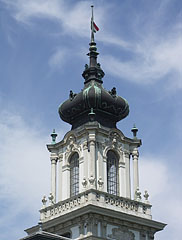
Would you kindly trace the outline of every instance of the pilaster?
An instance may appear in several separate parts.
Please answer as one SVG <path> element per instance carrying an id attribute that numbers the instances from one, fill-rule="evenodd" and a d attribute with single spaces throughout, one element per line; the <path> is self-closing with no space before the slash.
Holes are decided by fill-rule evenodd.
<path id="1" fill-rule="evenodd" d="M 124 161 L 126 166 L 125 171 L 126 175 L 125 173 L 126 179 L 126 197 L 131 199 L 131 184 L 130 169 L 130 155 L 129 151 L 126 151 L 125 149 L 124 154 Z"/>

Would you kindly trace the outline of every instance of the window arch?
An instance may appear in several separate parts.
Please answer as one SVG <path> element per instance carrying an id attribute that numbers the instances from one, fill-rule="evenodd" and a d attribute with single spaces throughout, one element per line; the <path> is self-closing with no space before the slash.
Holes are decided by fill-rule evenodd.
<path id="1" fill-rule="evenodd" d="M 111 194 L 118 195 L 119 193 L 119 179 L 118 175 L 119 159 L 117 155 L 116 155 L 114 151 L 109 150 L 107 154 L 107 192 Z"/>
<path id="2" fill-rule="evenodd" d="M 78 153 L 75 152 L 71 157 L 70 160 L 70 195 L 71 197 L 77 195 L 79 192 L 79 157 Z"/>

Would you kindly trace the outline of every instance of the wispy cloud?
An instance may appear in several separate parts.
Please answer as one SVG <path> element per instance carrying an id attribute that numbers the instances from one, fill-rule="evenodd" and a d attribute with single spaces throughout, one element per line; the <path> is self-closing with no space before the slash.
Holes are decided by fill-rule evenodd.
<path id="1" fill-rule="evenodd" d="M 158 42 L 156 38 L 154 42 L 149 39 L 136 44 L 135 45 L 133 53 L 133 57 L 127 61 L 122 60 L 121 58 L 117 58 L 110 55 L 101 56 L 101 60 L 107 72 L 121 78 L 121 77 L 127 80 L 135 82 L 139 84 L 151 84 L 157 81 L 162 79 L 167 80 L 167 75 L 172 74 L 174 77 L 171 82 L 165 82 L 168 84 L 176 88 L 182 88 L 182 69 L 181 65 L 182 59 L 182 45 L 180 33 L 179 35 L 172 37 L 171 36 Z"/>
<path id="2" fill-rule="evenodd" d="M 54 53 L 52 55 L 49 60 L 49 65 L 54 68 L 62 68 L 65 62 L 66 62 L 70 55 L 70 51 L 68 49 L 64 48 L 60 49 L 56 49 Z"/>
<path id="3" fill-rule="evenodd" d="M 112 15 L 109 14 L 110 4 L 104 6 L 98 5 L 96 9 L 96 14 L 97 22 L 101 29 L 105 29 L 98 37 L 98 41 L 102 41 L 106 44 L 115 45 L 118 49 L 118 54 L 120 51 L 120 56 L 114 57 L 108 54 L 102 56 L 101 60 L 107 72 L 120 78 L 121 77 L 129 81 L 135 82 L 139 84 L 153 84 L 162 79 L 164 80 L 166 89 L 177 89 L 182 88 L 182 69 L 181 65 L 182 59 L 182 39 L 180 17 L 176 17 L 176 22 L 173 21 L 166 31 L 163 27 L 163 17 L 170 9 L 170 1 L 163 1 L 156 6 L 156 11 L 146 13 L 141 11 L 133 22 L 129 21 L 133 36 L 133 39 L 125 40 L 120 36 L 116 36 L 111 28 L 107 27 L 107 23 L 112 22 Z M 37 18 L 44 18 L 52 20 L 59 24 L 62 30 L 62 34 L 76 34 L 82 37 L 89 37 L 89 33 L 90 9 L 90 1 L 79 1 L 73 4 L 71 9 L 67 1 L 61 0 L 33 0 L 29 1 L 17 0 L 7 0 L 4 1 L 9 8 L 13 8 L 13 16 L 18 21 L 27 24 L 31 24 Z M 64 51 L 61 52 L 58 47 L 58 51 L 53 55 L 49 61 L 50 65 L 54 66 L 57 61 L 62 61 L 63 59 Z M 128 61 L 122 59 L 123 51 L 128 51 L 131 57 L 126 60 Z M 170 76 L 170 80 L 168 80 L 168 76 Z"/>

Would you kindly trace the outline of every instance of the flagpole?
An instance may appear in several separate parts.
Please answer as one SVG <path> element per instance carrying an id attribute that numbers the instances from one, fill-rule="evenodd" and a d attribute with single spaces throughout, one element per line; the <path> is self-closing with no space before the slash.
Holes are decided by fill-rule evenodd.
<path id="1" fill-rule="evenodd" d="M 94 8 L 93 4 L 91 7 L 92 11 L 91 24 L 91 42 L 94 42 L 94 30 L 93 21 L 94 23 L 93 14 L 93 6 Z"/>

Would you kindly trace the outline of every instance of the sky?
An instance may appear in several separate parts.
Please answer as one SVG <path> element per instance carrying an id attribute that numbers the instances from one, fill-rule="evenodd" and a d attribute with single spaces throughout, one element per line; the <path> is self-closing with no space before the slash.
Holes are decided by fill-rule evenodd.
<path id="1" fill-rule="evenodd" d="M 182 109 L 182 0 L 112 0 L 97 0 L 93 1 L 67 0 L 0 0 L 0 164 L 0 239 L 5 240 L 22 238 L 26 235 L 23 230 L 37 224 L 39 220 L 39 211 L 43 195 L 49 195 L 50 189 L 50 162 L 46 144 L 51 142 L 50 135 L 54 127 L 58 135 L 57 141 L 61 140 L 66 132 L 70 130 L 70 126 L 59 118 L 58 111 L 59 105 L 68 98 L 69 91 L 78 92 L 82 89 L 84 80 L 81 75 L 88 60 L 88 52 L 90 37 L 90 21 L 91 11 L 90 7 L 93 3 L 95 22 L 100 28 L 95 37 L 99 54 L 98 61 L 105 73 L 104 82 L 104 87 L 109 90 L 115 86 L 117 90 L 117 94 L 127 99 L 130 107 L 130 113 L 128 117 L 118 123 L 117 127 L 128 137 L 132 137 L 131 129 L 135 123 L 138 129 L 138 138 L 142 138 L 142 145 L 139 150 L 140 154 L 139 160 L 140 186 L 141 191 L 148 190 L 152 207 L 153 219 L 168 224 L 164 231 L 155 234 L 155 240 L 164 240 L 168 239 L 177 240 L 181 239 L 182 213 L 182 193 L 181 189 L 182 181 Z"/>

